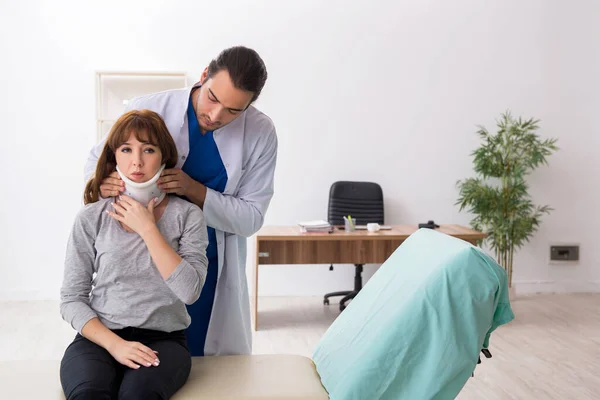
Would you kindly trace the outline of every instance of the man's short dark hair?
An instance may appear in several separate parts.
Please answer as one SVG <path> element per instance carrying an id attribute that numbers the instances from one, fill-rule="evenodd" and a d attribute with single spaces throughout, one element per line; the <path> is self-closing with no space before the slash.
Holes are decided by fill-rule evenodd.
<path id="1" fill-rule="evenodd" d="M 267 80 L 267 72 L 266 67 L 263 61 L 256 51 L 243 46 L 236 46 L 224 50 L 219 54 L 217 58 L 212 60 L 208 67 L 207 79 L 211 78 L 218 72 L 222 70 L 227 70 L 235 87 L 239 89 L 253 93 L 251 103 L 255 101 L 259 96 Z"/>

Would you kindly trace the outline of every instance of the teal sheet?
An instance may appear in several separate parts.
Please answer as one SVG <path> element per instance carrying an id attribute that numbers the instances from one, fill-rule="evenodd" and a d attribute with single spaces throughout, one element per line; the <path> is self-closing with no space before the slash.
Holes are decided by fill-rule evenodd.
<path id="1" fill-rule="evenodd" d="M 494 260 L 478 248 L 462 240 L 428 229 L 420 229 L 408 238 L 375 273 L 357 296 L 333 323 L 319 342 L 313 354 L 313 359 L 322 382 L 332 400 L 400 400 L 454 399 L 474 372 L 481 349 L 489 347 L 490 335 L 499 326 L 515 318 L 509 303 L 506 273 Z"/>

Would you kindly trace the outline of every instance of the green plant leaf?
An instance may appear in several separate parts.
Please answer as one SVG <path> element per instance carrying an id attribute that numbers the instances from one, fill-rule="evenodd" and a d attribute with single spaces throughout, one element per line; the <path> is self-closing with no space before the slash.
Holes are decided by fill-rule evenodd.
<path id="1" fill-rule="evenodd" d="M 512 274 L 513 253 L 527 243 L 540 226 L 543 215 L 548 214 L 553 210 L 548 206 L 535 206 L 530 197 L 526 177 L 536 168 L 547 163 L 547 158 L 558 149 L 555 139 L 541 139 L 538 133 L 540 120 L 534 119 L 513 118 L 510 111 L 505 111 L 496 122 L 497 132 L 492 135 L 484 126 L 478 126 L 476 132 L 481 140 L 481 145 L 471 153 L 476 177 L 457 181 L 459 196 L 455 204 L 459 206 L 459 211 L 467 211 L 474 215 L 470 225 L 475 229 L 486 233 L 488 237 L 479 244 L 487 243 L 496 255 L 499 262 L 508 272 L 510 281 Z"/>

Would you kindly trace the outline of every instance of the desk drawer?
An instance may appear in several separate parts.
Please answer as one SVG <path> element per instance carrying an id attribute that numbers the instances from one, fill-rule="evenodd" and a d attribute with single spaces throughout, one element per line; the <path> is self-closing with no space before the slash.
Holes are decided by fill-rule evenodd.
<path id="1" fill-rule="evenodd" d="M 262 240 L 258 241 L 259 264 L 325 264 L 329 263 L 338 264 L 352 263 L 351 264 L 383 263 L 403 241 L 401 240 L 351 240 L 347 241 L 305 240 L 293 241 Z"/>

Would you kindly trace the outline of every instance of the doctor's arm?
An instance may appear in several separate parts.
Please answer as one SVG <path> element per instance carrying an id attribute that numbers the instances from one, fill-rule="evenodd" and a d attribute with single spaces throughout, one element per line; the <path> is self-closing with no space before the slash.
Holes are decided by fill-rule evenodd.
<path id="1" fill-rule="evenodd" d="M 277 155 L 277 137 L 274 130 L 267 138 L 262 153 L 254 164 L 242 176 L 237 194 L 235 196 L 223 194 L 207 187 L 203 206 L 203 210 L 208 226 L 230 233 L 246 237 L 253 235 L 262 227 L 267 209 L 274 193 L 274 177 Z"/>
<path id="2" fill-rule="evenodd" d="M 100 142 L 93 146 L 88 155 L 84 168 L 84 177 L 86 182 L 93 176 L 94 176 L 98 159 L 101 154 L 106 140 L 105 136 Z"/>

